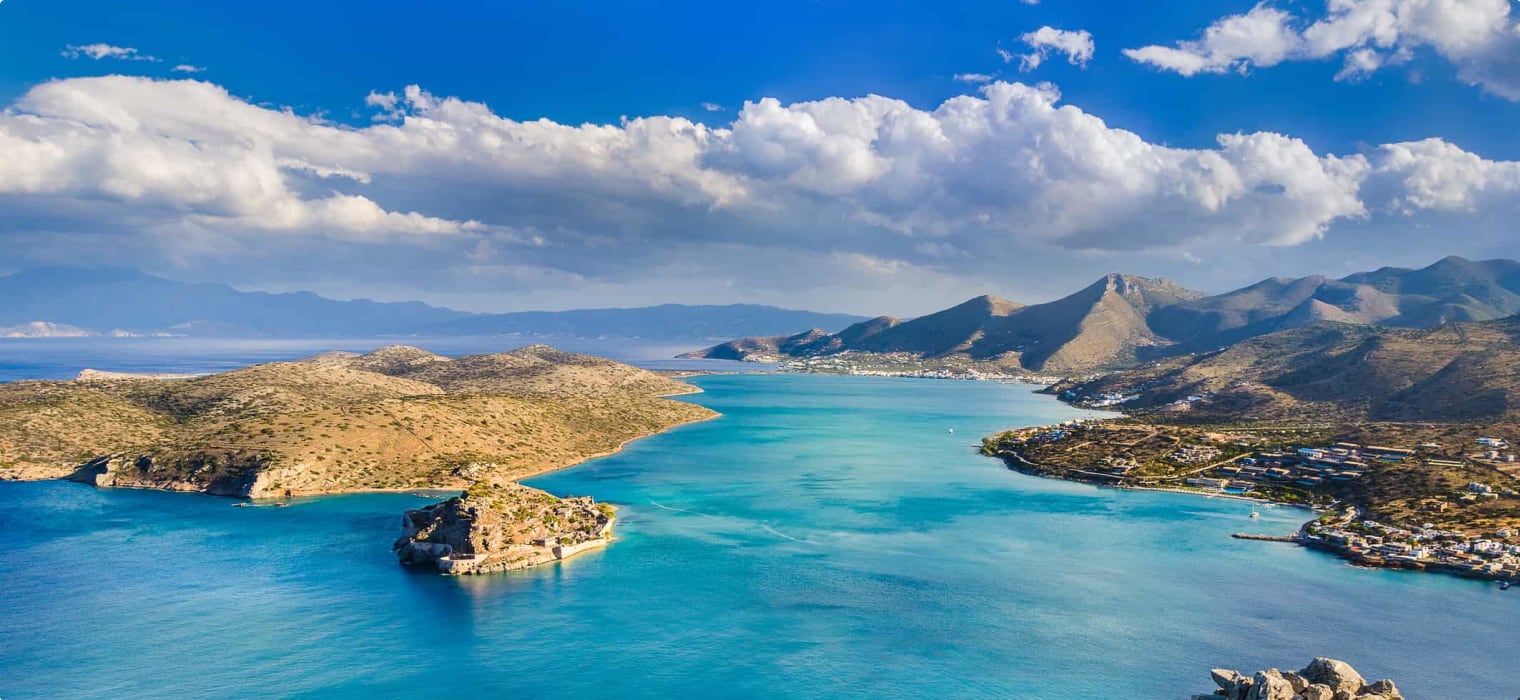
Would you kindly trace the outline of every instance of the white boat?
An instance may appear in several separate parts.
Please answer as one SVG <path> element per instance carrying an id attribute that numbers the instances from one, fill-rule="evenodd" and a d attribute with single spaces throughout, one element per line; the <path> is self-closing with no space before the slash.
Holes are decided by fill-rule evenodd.
<path id="1" fill-rule="evenodd" d="M 1253 509 L 1254 510 L 1250 513 L 1250 517 L 1253 519 L 1259 518 L 1261 514 L 1257 511 Z"/>

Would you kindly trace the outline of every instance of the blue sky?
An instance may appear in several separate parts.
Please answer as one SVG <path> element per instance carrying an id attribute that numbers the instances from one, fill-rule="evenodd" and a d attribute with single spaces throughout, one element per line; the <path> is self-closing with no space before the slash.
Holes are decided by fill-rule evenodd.
<path id="1" fill-rule="evenodd" d="M 13 208 L 7 269 L 45 262 L 124 262 L 185 279 L 227 278 L 244 286 L 437 301 L 472 308 L 599 306 L 668 301 L 758 301 L 862 312 L 916 313 L 973 293 L 992 292 L 1032 301 L 1072 290 L 1109 269 L 1166 276 L 1214 292 L 1270 274 L 1343 273 L 1362 267 L 1427 262 L 1448 253 L 1482 257 L 1509 253 L 1514 199 L 1504 162 L 1520 161 L 1519 104 L 1502 94 L 1508 74 L 1478 85 L 1464 71 L 1478 60 L 1411 23 L 1396 44 L 1363 43 L 1398 59 L 1360 79 L 1336 79 L 1348 49 L 1324 56 L 1242 58 L 1225 71 L 1189 76 L 1129 57 L 1122 50 L 1197 40 L 1212 22 L 1253 11 L 1251 2 L 1110 3 L 1094 1 L 709 3 L 264 2 L 260 4 L 7 0 L 0 4 L 0 100 L 15 112 L 78 122 L 77 101 L 33 93 L 50 80 L 119 75 L 206 82 L 248 103 L 357 131 L 377 124 L 365 96 L 418 86 L 432 96 L 481 104 L 508 121 L 619 125 L 624 117 L 677 117 L 728 130 L 746 102 L 774 97 L 782 107 L 832 98 L 885 95 L 924 113 L 980 87 L 953 77 L 974 72 L 1029 87 L 1051 83 L 1063 104 L 1138 136 L 1149 147 L 1212 151 L 1220 134 L 1267 132 L 1299 140 L 1317 157 L 1376 154 L 1380 146 L 1433 138 L 1492 164 L 1496 179 L 1453 206 L 1393 192 L 1373 202 L 1383 183 L 1357 180 L 1364 216 L 1344 202 L 1325 203 L 1312 236 L 1251 204 L 1221 216 L 1219 205 L 1140 200 L 1098 221 L 1075 213 L 1030 234 L 1019 222 L 1030 207 L 1047 214 L 1052 190 L 1023 202 L 1027 172 L 1006 193 L 988 192 L 981 219 L 959 216 L 964 197 L 925 212 L 897 200 L 898 190 L 842 189 L 787 169 L 785 192 L 771 192 L 796 147 L 812 158 L 846 157 L 840 149 L 780 138 L 720 169 L 748 198 L 765 189 L 763 214 L 737 214 L 709 181 L 700 197 L 647 198 L 628 194 L 626 182 L 586 188 L 585 196 L 619 212 L 587 221 L 585 200 L 544 204 L 543 191 L 575 190 L 585 179 L 527 181 L 518 164 L 491 166 L 501 182 L 477 192 L 426 190 L 437 170 L 391 171 L 339 153 L 293 169 L 285 152 L 313 153 L 273 139 L 274 174 L 300 203 L 335 193 L 363 197 L 381 210 L 444 223 L 396 226 L 447 231 L 452 243 L 417 246 L 380 229 L 332 238 L 307 214 L 275 227 L 256 222 L 258 210 L 180 191 L 142 193 L 72 175 L 48 191 L 0 180 L 0 205 Z M 1089 34 L 1095 49 L 1081 66 L 1055 51 L 1027 73 L 998 54 L 1033 51 L 1021 37 L 1042 27 Z M 111 90 L 80 82 L 129 113 L 175 98 L 150 85 Z M 1119 237 L 1157 209 L 1190 234 Z M 1000 164 L 994 172 L 936 171 L 933 191 L 1010 175 Z M 1327 14 L 1323 2 L 1278 2 L 1298 32 Z M 154 61 L 64 55 L 90 43 L 132 49 Z M 328 167 L 366 171 L 363 180 L 307 176 Z M 58 136 L 14 128 L 35 144 Z M 358 262 L 350 274 L 331 274 L 337 260 Z M 168 136 L 204 145 L 201 132 Z M 853 269 L 830 276 L 830 264 Z M 1047 263 L 1027 270 L 1032 255 Z"/>

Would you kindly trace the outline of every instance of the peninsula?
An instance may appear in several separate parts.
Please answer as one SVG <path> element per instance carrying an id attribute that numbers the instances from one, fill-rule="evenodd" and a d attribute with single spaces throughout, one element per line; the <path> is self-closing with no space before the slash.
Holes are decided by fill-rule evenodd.
<path id="1" fill-rule="evenodd" d="M 561 499 L 515 484 L 518 479 L 570 466 L 674 426 L 715 417 L 709 409 L 665 397 L 698 391 L 692 386 L 630 365 L 535 345 L 504 353 L 450 358 L 407 346 L 386 347 L 367 354 L 328 353 L 297 361 L 267 363 L 223 373 L 187 378 L 140 377 L 88 371 L 73 381 L 23 381 L 0 385 L 0 479 L 70 479 L 98 486 L 190 491 L 255 499 L 376 490 L 467 489 L 466 495 L 427 510 L 434 521 L 409 513 L 405 533 L 417 544 L 452 543 L 451 553 L 498 553 L 497 546 L 540 544 L 560 554 L 549 559 L 528 557 L 537 564 L 575 552 L 590 539 L 606 539 L 612 520 L 610 506 Z M 402 558 L 416 562 L 427 547 L 414 546 Z M 497 513 L 491 518 L 465 518 L 471 511 Z"/>
<path id="2" fill-rule="evenodd" d="M 1283 539 L 1334 552 L 1360 565 L 1439 571 L 1509 583 L 1520 579 L 1520 459 L 1512 446 L 1520 421 L 1520 318 L 1416 330 L 1329 323 L 1269 334 L 1211 352 L 1164 360 L 1109 374 L 1060 382 L 1046 390 L 1076 406 L 1124 410 L 1122 417 L 1008 431 L 985 439 L 982 450 L 1020 471 L 1111 486 L 1186 491 L 1218 497 L 1239 497 L 1320 508 L 1323 516 Z"/>

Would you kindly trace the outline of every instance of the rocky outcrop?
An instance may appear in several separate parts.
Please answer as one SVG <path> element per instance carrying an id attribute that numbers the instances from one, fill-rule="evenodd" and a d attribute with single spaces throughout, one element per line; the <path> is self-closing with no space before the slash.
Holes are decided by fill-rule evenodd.
<path id="1" fill-rule="evenodd" d="M 1298 672 L 1269 669 L 1248 676 L 1234 670 L 1213 668 L 1211 675 L 1218 689 L 1212 694 L 1193 696 L 1193 700 L 1323 700 L 1404 700 L 1392 680 L 1383 679 L 1370 684 L 1353 668 L 1343 661 L 1320 657 Z"/>
<path id="2" fill-rule="evenodd" d="M 499 485 L 477 483 L 460 496 L 416 510 L 407 511 L 402 518 L 402 535 L 392 547 L 401 564 L 433 567 L 447 575 L 480 574 L 519 570 L 557 561 L 607 545 L 616 514 L 607 504 L 596 504 L 590 497 L 561 498 L 514 483 Z"/>

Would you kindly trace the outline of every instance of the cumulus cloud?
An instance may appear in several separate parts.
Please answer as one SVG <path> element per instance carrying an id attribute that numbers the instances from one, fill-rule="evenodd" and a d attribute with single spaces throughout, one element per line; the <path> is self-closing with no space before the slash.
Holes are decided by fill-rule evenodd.
<path id="1" fill-rule="evenodd" d="M 1317 60 L 1340 57 L 1342 64 L 1337 80 L 1359 79 L 1384 67 L 1407 63 L 1417 50 L 1430 50 L 1457 66 L 1459 79 L 1511 100 L 1520 100 L 1520 26 L 1511 15 L 1511 0 L 1328 0 L 1324 16 L 1310 21 L 1264 3 L 1243 14 L 1224 17 L 1205 29 L 1201 38 L 1179 42 L 1173 47 L 1154 45 L 1123 51 L 1133 60 L 1188 76 L 1204 73 L 1244 72 L 1254 67 L 1269 67 L 1288 60 Z"/>
<path id="2" fill-rule="evenodd" d="M 724 109 L 721 105 L 711 102 L 704 102 L 700 105 L 704 111 L 715 112 L 723 111 Z"/>
<path id="3" fill-rule="evenodd" d="M 860 274 L 893 274 L 907 266 L 950 270 L 1007 265 L 1030 247 L 1100 252 L 1205 250 L 1222 244 L 1297 245 L 1323 237 L 1337 222 L 1436 213 L 1479 214 L 1515 210 L 1520 164 L 1487 160 L 1441 140 L 1386 145 L 1351 154 L 1320 154 L 1293 136 L 1266 132 L 1223 134 L 1208 148 L 1177 148 L 1154 143 L 1062 101 L 1054 86 L 995 82 L 926 110 L 882 95 L 791 103 L 766 98 L 748 103 L 722 128 L 664 115 L 578 125 L 508 119 L 480 103 L 434 95 L 416 86 L 364 98 L 381 120 L 355 127 L 250 103 L 209 82 L 112 76 L 51 81 L 33 88 L 0 114 L 0 200 L 13 215 L 0 222 L 0 237 L 48 231 L 53 245 L 70 235 L 88 236 L 94 250 L 104 234 L 182 255 L 223 241 L 239 242 L 252 255 L 317 245 L 416 248 L 474 270 L 512 270 L 515 278 L 616 281 L 709 251 L 737 276 L 756 260 L 797 255 L 851 261 Z"/>
<path id="4" fill-rule="evenodd" d="M 1037 30 L 1023 34 L 1019 39 L 1033 49 L 1030 53 L 1017 56 L 1000 48 L 1000 53 L 1006 62 L 1010 62 L 1015 58 L 1020 59 L 1020 70 L 1027 72 L 1033 70 L 1043 63 L 1052 52 L 1066 55 L 1069 64 L 1085 67 L 1095 53 L 1095 44 L 1090 33 L 1085 30 L 1071 31 L 1058 29 L 1048 26 L 1043 26 Z"/>
<path id="5" fill-rule="evenodd" d="M 158 62 L 160 60 L 153 56 L 141 53 L 135 48 L 114 46 L 103 42 L 83 45 L 68 45 L 62 53 L 64 57 L 75 59 L 85 57 L 96 60 L 111 59 L 138 61 Z"/>

